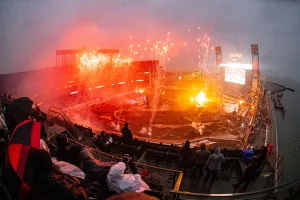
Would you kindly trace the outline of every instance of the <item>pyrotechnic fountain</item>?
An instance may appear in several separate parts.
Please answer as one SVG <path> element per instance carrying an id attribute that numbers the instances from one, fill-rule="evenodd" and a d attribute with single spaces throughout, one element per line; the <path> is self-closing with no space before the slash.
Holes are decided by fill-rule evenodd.
<path id="1" fill-rule="evenodd" d="M 152 43 L 149 39 L 146 40 L 147 42 L 145 46 L 143 46 L 140 44 L 135 45 L 131 44 L 129 44 L 129 57 L 130 57 L 134 60 L 141 60 L 146 58 L 150 58 L 152 60 L 158 60 L 161 67 L 161 68 L 157 70 L 156 74 L 153 75 L 153 79 L 154 84 L 153 89 L 153 96 L 151 104 L 151 118 L 149 122 L 148 134 L 150 138 L 152 134 L 152 124 L 157 112 L 159 102 L 159 98 L 162 93 L 162 89 L 164 84 L 165 74 L 164 76 L 164 71 L 166 71 L 167 66 L 167 62 L 170 60 L 169 55 L 170 51 L 174 44 L 172 43 L 171 42 L 169 37 L 171 33 L 167 33 L 166 36 L 165 40 L 160 40 Z M 142 127 L 143 131 L 142 132 L 144 133 L 146 127 Z M 132 36 L 129 37 L 130 41 L 132 41 Z"/>
<path id="2" fill-rule="evenodd" d="M 211 38 L 206 34 L 202 34 L 200 28 L 199 26 L 196 31 L 194 36 L 192 33 L 190 29 L 188 29 L 189 34 L 190 34 L 193 39 L 192 39 L 193 41 L 195 36 L 196 43 L 189 44 L 189 48 L 187 47 L 188 43 L 183 43 L 186 48 L 186 50 L 192 61 L 197 67 L 197 69 L 202 77 L 206 76 L 211 73 L 210 65 L 213 53 L 214 48 L 211 45 Z"/>
<path id="3" fill-rule="evenodd" d="M 149 49 L 153 52 L 154 59 L 158 59 L 161 66 L 161 68 L 157 70 L 157 73 L 155 77 L 156 78 L 154 82 L 155 82 L 153 90 L 154 94 L 152 102 L 152 113 L 149 124 L 149 136 L 151 136 L 152 132 L 152 124 L 157 112 L 160 97 L 163 91 L 162 90 L 164 85 L 165 79 L 165 72 L 167 68 L 167 63 L 169 59 L 168 57 L 170 52 L 171 48 L 173 45 L 172 43 L 168 43 L 170 42 L 168 36 L 169 38 L 170 33 L 168 33 L 167 36 L 166 41 L 164 42 L 159 41 L 154 44 L 153 43 L 153 48 Z"/>
<path id="4" fill-rule="evenodd" d="M 156 79 L 153 92 L 154 92 L 154 94 L 152 102 L 152 113 L 149 124 L 150 129 L 152 126 L 153 121 L 156 115 L 159 103 L 159 98 L 162 93 L 162 88 L 164 84 L 164 80 L 165 78 L 163 69 L 159 69 L 157 72 Z"/>

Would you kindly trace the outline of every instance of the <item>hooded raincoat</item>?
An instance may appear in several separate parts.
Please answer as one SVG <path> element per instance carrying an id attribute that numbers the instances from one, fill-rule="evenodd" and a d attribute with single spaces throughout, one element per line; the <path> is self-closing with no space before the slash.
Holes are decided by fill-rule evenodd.
<path id="1" fill-rule="evenodd" d="M 207 166 L 209 169 L 209 170 L 213 171 L 217 171 L 221 169 L 221 164 L 225 162 L 225 158 L 224 158 L 223 154 L 220 153 L 220 148 L 216 148 L 215 152 L 213 153 L 215 154 L 210 155 L 207 161 Z"/>
<path id="2" fill-rule="evenodd" d="M 124 172 L 126 168 L 126 166 L 124 162 L 120 162 L 111 167 L 111 168 L 107 176 L 107 182 L 109 189 L 117 193 L 128 192 L 142 192 L 146 190 L 150 190 L 149 186 L 144 182 L 139 174 L 124 174 Z"/>

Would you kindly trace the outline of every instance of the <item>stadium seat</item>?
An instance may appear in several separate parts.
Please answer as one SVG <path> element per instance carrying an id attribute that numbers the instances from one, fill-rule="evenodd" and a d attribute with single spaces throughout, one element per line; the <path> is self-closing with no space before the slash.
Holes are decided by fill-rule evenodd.
<path id="1" fill-rule="evenodd" d="M 157 161 L 162 164 L 166 164 L 168 156 L 167 152 L 161 151 L 157 151 Z"/>
<path id="2" fill-rule="evenodd" d="M 156 162 L 157 156 L 157 151 L 156 150 L 148 149 L 147 148 L 146 153 L 147 162 Z"/>
<path id="3" fill-rule="evenodd" d="M 122 153 L 124 154 L 128 154 L 134 158 L 137 159 L 141 156 L 141 152 L 140 151 L 141 147 L 137 146 L 130 145 L 124 144 L 122 144 Z"/>

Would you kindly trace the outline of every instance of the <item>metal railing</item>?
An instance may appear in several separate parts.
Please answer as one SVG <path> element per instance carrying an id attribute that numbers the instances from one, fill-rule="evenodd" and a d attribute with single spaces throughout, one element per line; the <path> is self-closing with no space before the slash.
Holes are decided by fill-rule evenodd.
<path id="1" fill-rule="evenodd" d="M 73 122 L 71 121 L 61 109 L 53 107 L 50 107 L 47 114 L 47 118 L 46 123 L 50 126 L 57 124 L 60 126 L 61 126 L 66 129 L 73 139 L 91 147 L 97 148 L 96 147 L 92 141 L 88 138 L 86 137 L 84 133 L 74 126 Z"/>
<path id="2" fill-rule="evenodd" d="M 168 169 L 154 166 L 138 162 L 134 162 L 136 166 L 139 173 L 140 174 L 142 174 L 142 170 L 147 169 L 149 175 L 147 176 L 143 176 L 143 180 L 152 187 L 158 190 L 163 190 L 163 188 L 167 188 L 170 190 L 174 187 L 177 179 L 181 175 L 182 178 L 182 172 L 177 170 Z M 80 145 L 85 148 L 88 148 L 95 158 L 101 161 L 101 165 L 108 166 L 112 166 L 118 162 L 122 161 L 124 159 L 123 158 L 109 154 L 103 152 L 98 149 L 92 148 L 77 141 L 70 139 L 69 140 L 71 143 Z M 56 134 L 54 133 L 50 133 L 52 137 Z M 49 129 L 45 131 L 52 131 Z M 48 139 L 51 140 L 51 138 Z"/>
<path id="3" fill-rule="evenodd" d="M 266 97 L 266 101 L 268 106 L 268 116 L 271 122 L 271 123 L 268 127 L 268 140 L 267 142 L 273 145 L 273 150 L 271 154 L 270 154 L 268 158 L 268 162 L 269 162 L 274 171 L 274 186 L 278 186 L 281 182 L 283 175 L 283 166 L 284 162 L 283 161 L 283 157 L 279 152 L 278 140 L 277 133 L 277 126 L 276 122 L 274 105 L 271 99 L 271 95 L 267 93 Z"/>
<path id="4" fill-rule="evenodd" d="M 179 190 L 181 182 L 180 176 L 178 179 L 174 187 L 171 191 L 174 195 L 175 200 L 179 198 L 182 199 L 251 199 L 260 200 L 287 199 L 294 196 L 300 195 L 300 177 L 294 180 L 284 184 L 280 185 L 283 173 L 283 158 L 278 151 L 278 143 L 276 122 L 273 103 L 270 98 L 270 95 L 266 95 L 266 102 L 268 106 L 268 116 L 270 120 L 271 118 L 274 125 L 270 127 L 268 143 L 272 143 L 274 148 L 270 155 L 269 155 L 267 160 L 270 165 L 274 171 L 273 187 L 268 189 L 251 192 L 243 193 L 216 194 L 198 193 L 193 193 Z"/>
<path id="5" fill-rule="evenodd" d="M 268 189 L 251 192 L 243 193 L 238 193 L 218 194 L 196 193 L 187 192 L 181 191 L 179 191 L 180 183 L 179 184 L 179 178 L 178 181 L 175 185 L 174 189 L 170 192 L 174 194 L 174 199 L 177 200 L 178 198 L 183 199 L 209 199 L 207 200 L 213 199 L 211 200 L 220 199 L 233 199 L 244 200 L 249 199 L 254 200 L 273 200 L 275 199 L 282 200 L 290 198 L 294 196 L 300 195 L 300 178 L 298 178 L 294 180 L 282 185 L 275 187 L 270 188 Z"/>

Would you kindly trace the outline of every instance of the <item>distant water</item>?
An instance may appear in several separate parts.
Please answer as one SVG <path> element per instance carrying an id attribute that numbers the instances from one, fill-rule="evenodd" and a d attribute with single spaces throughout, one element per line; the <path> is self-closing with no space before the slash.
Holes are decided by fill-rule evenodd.
<path id="1" fill-rule="evenodd" d="M 281 112 L 282 111 L 276 111 L 276 118 L 278 135 L 279 151 L 284 157 L 284 168 L 283 181 L 285 182 L 290 181 L 300 176 L 300 83 L 290 79 L 282 79 L 270 77 L 266 80 L 270 81 L 287 86 L 296 90 L 295 93 L 289 91 L 285 91 L 283 98 L 283 105 L 285 106 L 286 112 L 284 119 Z"/>

